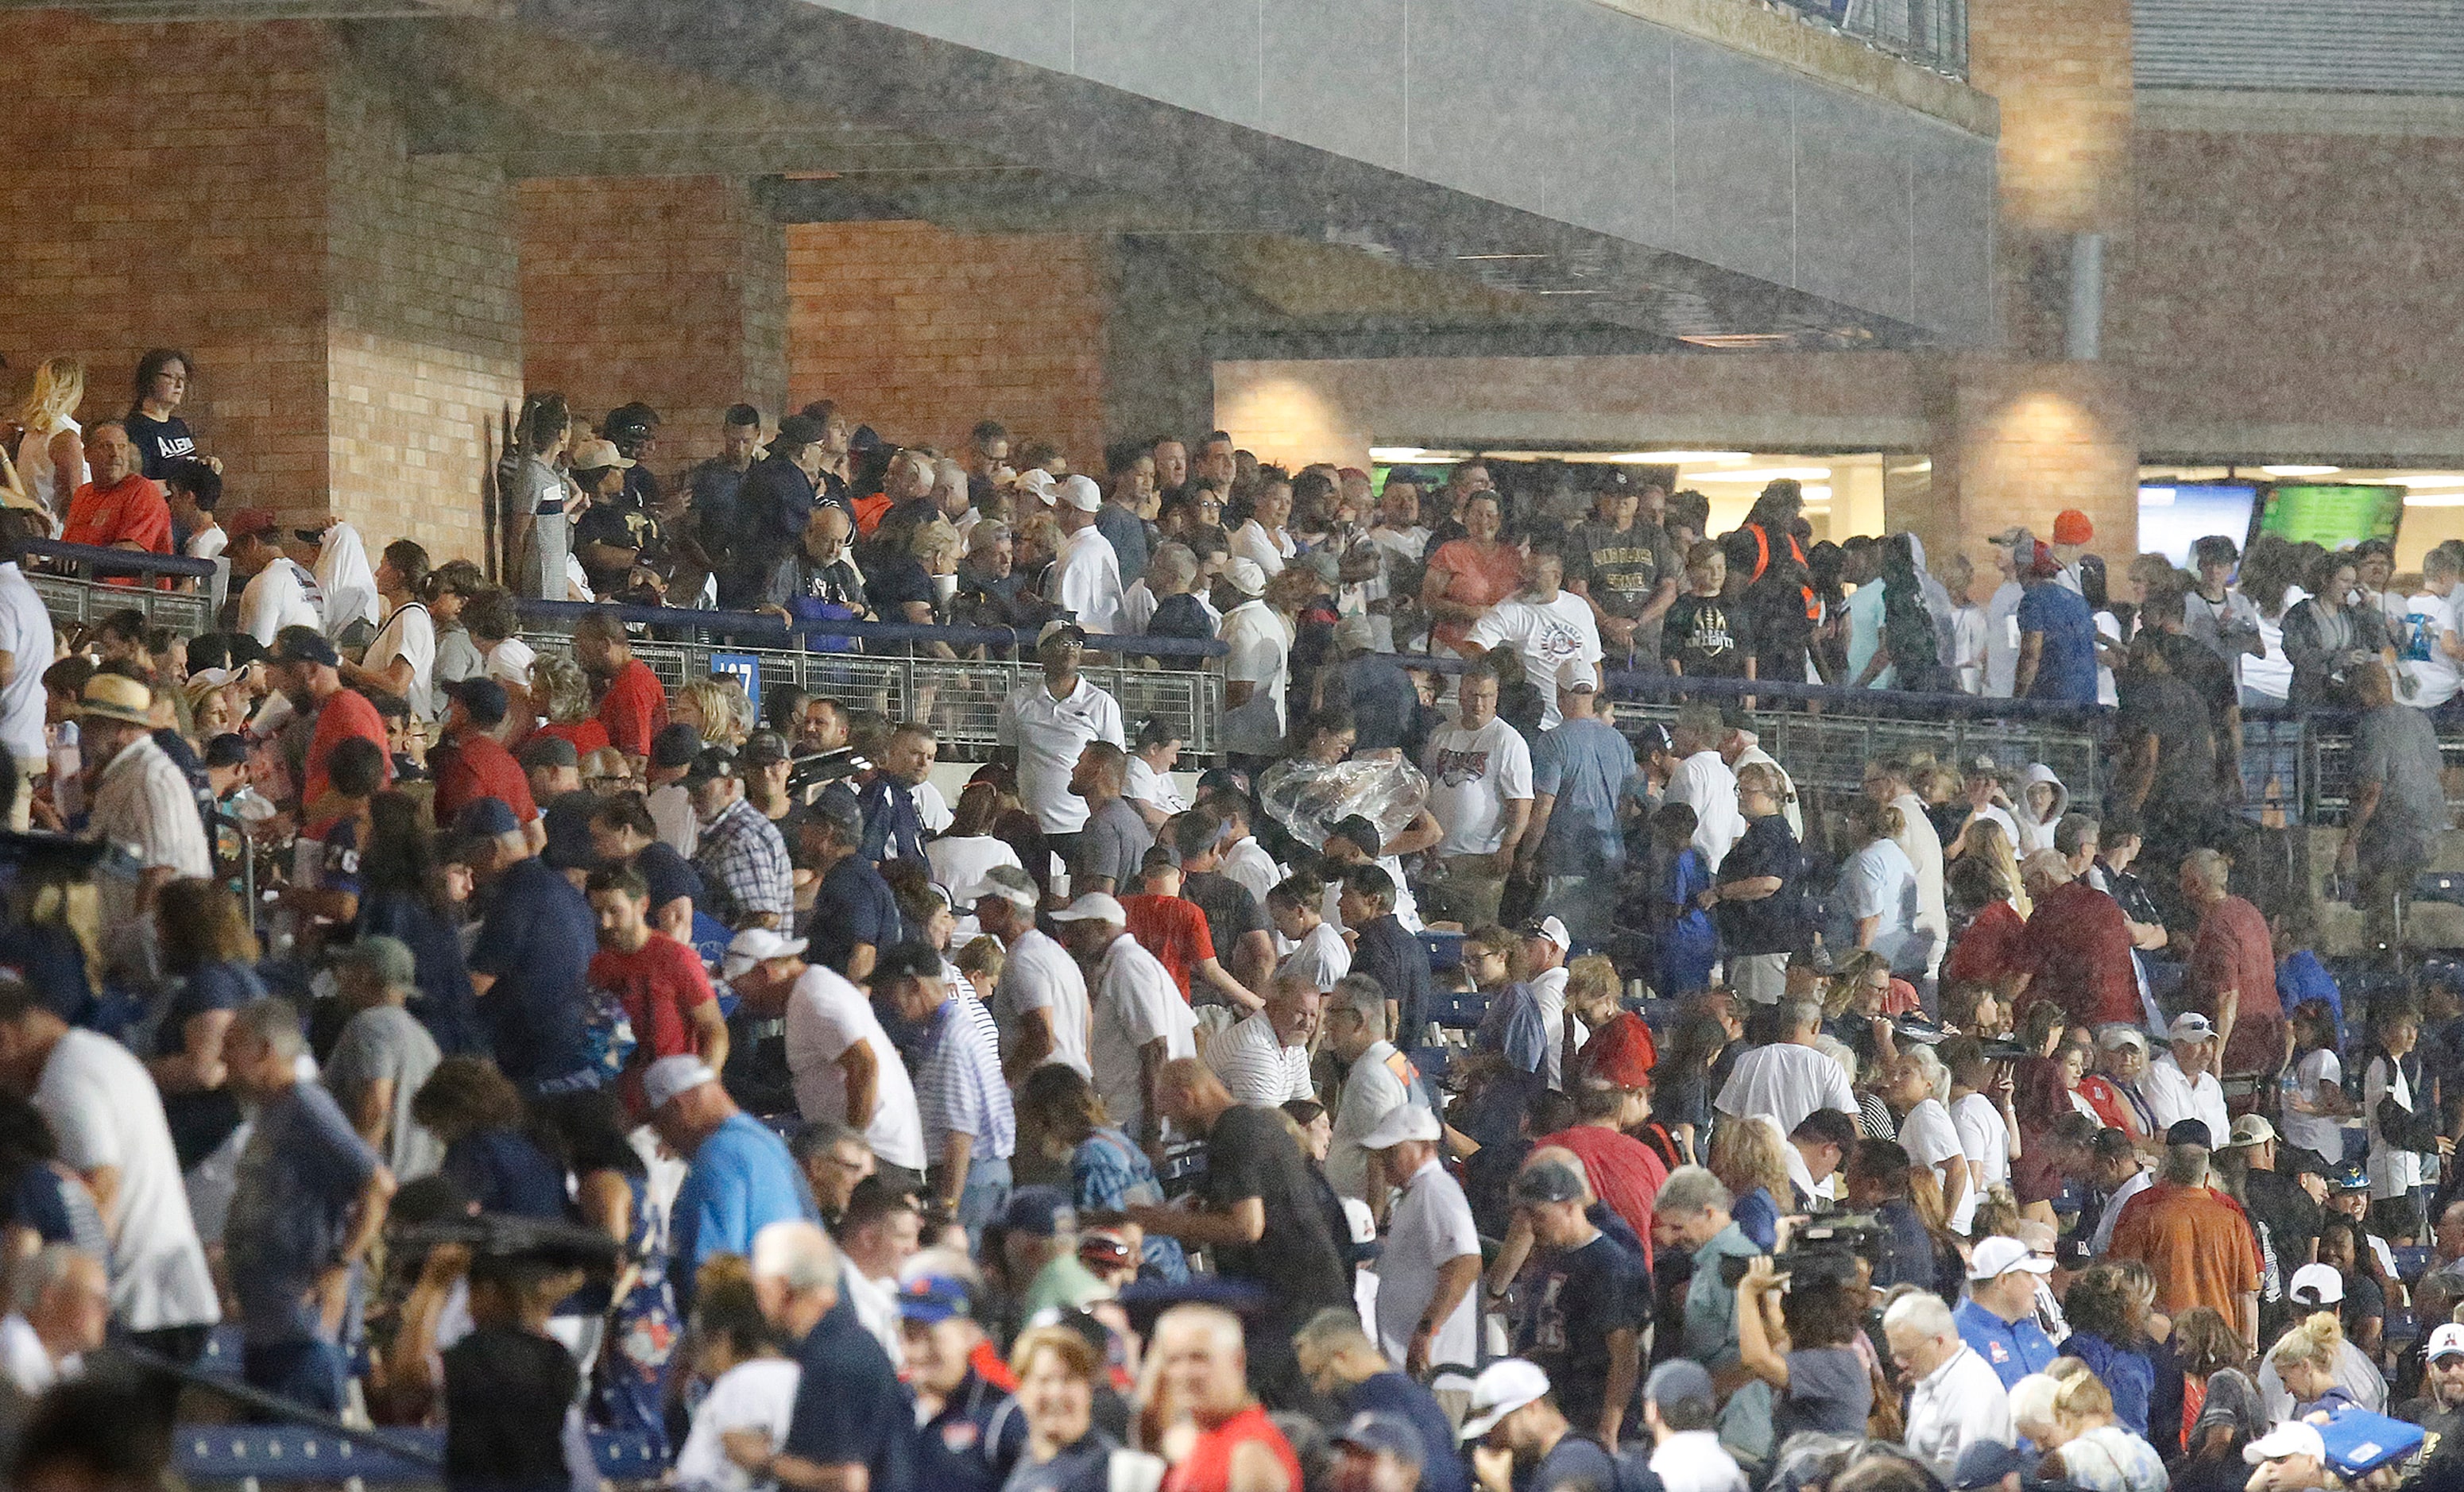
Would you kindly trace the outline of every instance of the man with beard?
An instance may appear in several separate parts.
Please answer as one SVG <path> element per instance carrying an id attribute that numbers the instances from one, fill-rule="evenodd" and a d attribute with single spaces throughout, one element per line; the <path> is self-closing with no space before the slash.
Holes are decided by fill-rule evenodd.
<path id="1" fill-rule="evenodd" d="M 312 626 L 287 626 L 278 634 L 268 659 L 275 688 L 283 694 L 300 719 L 315 721 L 306 752 L 299 802 L 311 818 L 318 817 L 317 806 L 330 790 L 326 767 L 335 747 L 354 735 L 371 740 L 386 755 L 385 781 L 392 780 L 391 759 L 383 719 L 372 701 L 341 683 L 339 671 L 340 657 L 331 642 Z"/>

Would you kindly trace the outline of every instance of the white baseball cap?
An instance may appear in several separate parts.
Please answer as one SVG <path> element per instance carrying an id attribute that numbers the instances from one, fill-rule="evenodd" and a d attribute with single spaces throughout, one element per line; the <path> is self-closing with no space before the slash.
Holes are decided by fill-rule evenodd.
<path id="1" fill-rule="evenodd" d="M 1097 920 L 1126 927 L 1126 912 L 1119 901 L 1110 894 L 1101 892 L 1089 892 L 1078 897 L 1066 908 L 1051 914 L 1055 921 Z"/>
<path id="2" fill-rule="evenodd" d="M 1100 510 L 1102 499 L 1100 489 L 1092 479 L 1083 474 L 1073 474 L 1060 480 L 1055 486 L 1053 494 L 1056 505 L 1070 507 L 1082 512 L 1092 513 Z"/>
<path id="3" fill-rule="evenodd" d="M 2264 1436 L 2246 1446 L 2243 1455 L 2247 1464 L 2257 1465 L 2271 1460 L 2296 1456 L 2306 1456 L 2321 1461 L 2325 1459 L 2325 1447 L 2319 1430 L 2308 1422 L 2292 1421 L 2277 1425 Z"/>
<path id="4" fill-rule="evenodd" d="M 971 906 L 987 898 L 999 898 L 1023 910 L 1032 910 L 1040 900 L 1035 887 L 1023 871 L 1013 867 L 993 867 L 979 883 L 957 895 L 957 904 Z"/>
<path id="5" fill-rule="evenodd" d="M 1996 1235 L 1986 1239 L 1974 1246 L 1968 1277 L 1973 1282 L 1992 1281 L 2013 1270 L 2039 1275 L 2051 1273 L 2053 1261 L 2035 1252 L 2019 1239 Z"/>
<path id="6" fill-rule="evenodd" d="M 2449 1323 L 2439 1327 L 2431 1335 L 2427 1352 L 2428 1358 L 2433 1361 L 2448 1355 L 2464 1355 L 2464 1324 Z"/>
<path id="7" fill-rule="evenodd" d="M 699 1057 L 689 1054 L 678 1054 L 659 1059 L 650 1064 L 644 1074 L 645 1104 L 649 1110 L 655 1111 L 681 1095 L 704 1085 L 717 1082 L 716 1076 Z"/>
<path id="8" fill-rule="evenodd" d="M 1471 1441 L 1484 1437 L 1503 1417 L 1549 1393 L 1551 1385 L 1545 1371 L 1526 1359 L 1507 1358 L 1491 1363 L 1473 1382 L 1470 1405 L 1461 1430 L 1461 1440 Z"/>
<path id="9" fill-rule="evenodd" d="M 731 980 L 740 976 L 759 964 L 773 958 L 789 956 L 803 953 L 808 945 L 806 939 L 785 937 L 771 929 L 750 928 L 735 935 L 729 945 L 721 966 L 721 977 Z"/>
<path id="10" fill-rule="evenodd" d="M 1522 931 L 1525 937 L 1539 937 L 1551 943 L 1563 953 L 1571 949 L 1570 933 L 1560 919 L 1554 916 L 1549 916 L 1532 925 L 1528 926 Z"/>
<path id="11" fill-rule="evenodd" d="M 1054 500 L 1056 484 L 1050 473 L 1040 468 L 1030 468 L 1018 474 L 1016 485 L 1033 495 L 1039 500 L 1048 504 Z"/>
<path id="12" fill-rule="evenodd" d="M 1383 1151 L 1406 1141 L 1436 1141 L 1441 1136 L 1441 1127 L 1433 1111 L 1423 1105 L 1407 1102 L 1397 1105 L 1358 1142 L 1363 1150 Z"/>
<path id="13" fill-rule="evenodd" d="M 2210 1040 L 2215 1036 L 2215 1027 L 2210 1019 L 2200 1012 L 2183 1012 L 2174 1019 L 2167 1029 L 2167 1040 L 2171 1042 L 2186 1042 Z"/>
<path id="14" fill-rule="evenodd" d="M 1257 561 L 1244 558 L 1235 558 L 1230 560 L 1223 571 L 1224 579 L 1241 594 L 1253 598 L 1262 596 L 1266 584 L 1265 571 Z"/>
<path id="15" fill-rule="evenodd" d="M 1556 687 L 1568 691 L 1595 691 L 1598 685 L 1598 672 L 1589 661 L 1577 657 L 1569 660 L 1558 669 Z"/>
<path id="16" fill-rule="evenodd" d="M 2297 1270 L 2288 1286 L 2288 1296 L 2298 1304 L 2317 1306 L 2339 1305 L 2344 1293 L 2343 1277 L 2335 1267 L 2324 1263 L 2310 1263 Z"/>

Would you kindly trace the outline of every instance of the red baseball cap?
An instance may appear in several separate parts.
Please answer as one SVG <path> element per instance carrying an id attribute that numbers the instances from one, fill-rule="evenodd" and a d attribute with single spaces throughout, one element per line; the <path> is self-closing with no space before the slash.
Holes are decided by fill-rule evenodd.
<path id="1" fill-rule="evenodd" d="M 258 508 L 246 508 L 223 516 L 220 522 L 230 539 L 234 541 L 248 538 L 275 532 L 280 526 L 277 518 L 272 512 Z"/>

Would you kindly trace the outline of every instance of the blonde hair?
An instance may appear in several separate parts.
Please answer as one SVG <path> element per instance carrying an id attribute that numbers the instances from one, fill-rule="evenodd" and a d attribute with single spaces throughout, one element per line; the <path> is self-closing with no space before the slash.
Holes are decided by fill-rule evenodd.
<path id="1" fill-rule="evenodd" d="M 752 731 L 755 711 L 741 683 L 731 676 L 709 675 L 685 682 L 678 691 L 679 696 L 690 700 L 703 721 L 702 734 L 709 744 L 739 747 Z"/>
<path id="2" fill-rule="evenodd" d="M 1735 1196 L 1743 1196 L 1760 1185 L 1775 1199 L 1790 1196 L 1788 1174 L 1774 1122 L 1750 1116 L 1719 1125 L 1713 1131 L 1705 1166 Z"/>
<path id="3" fill-rule="evenodd" d="M 1005 963 L 1005 949 L 999 939 L 989 934 L 979 934 L 959 951 L 954 961 L 957 969 L 980 991 L 989 991 L 999 980 Z"/>
<path id="4" fill-rule="evenodd" d="M 586 675 L 577 661 L 562 653 L 541 653 L 533 660 L 528 680 L 531 696 L 540 713 L 551 724 L 574 724 L 592 716 L 592 707 Z"/>
<path id="5" fill-rule="evenodd" d="M 1566 997 L 1568 1005 L 1589 1006 L 1599 1000 L 1617 998 L 1621 987 L 1617 970 L 1613 960 L 1604 955 L 1588 954 L 1576 958 L 1570 964 Z"/>
<path id="6" fill-rule="evenodd" d="M 2108 1391 L 2084 1361 L 2077 1358 L 2058 1358 L 2045 1371 L 2058 1383 L 2050 1406 L 2057 1424 L 2089 1426 L 2113 1418 L 2114 1407 Z"/>
<path id="7" fill-rule="evenodd" d="M 2023 917 L 2032 914 L 2032 901 L 2025 889 L 2013 841 L 1997 820 L 1981 819 L 1969 826 L 1969 854 L 1979 856 L 2000 872 L 2011 902 Z"/>
<path id="8" fill-rule="evenodd" d="M 962 541 L 956 529 L 942 519 L 937 518 L 916 529 L 909 544 L 911 556 L 929 567 L 946 557 L 954 565 L 962 549 Z"/>
<path id="9" fill-rule="evenodd" d="M 81 362 L 70 357 L 55 357 L 44 361 L 36 369 L 33 384 L 19 413 L 19 422 L 31 432 L 47 435 L 63 425 L 82 402 L 85 390 L 86 371 Z"/>
<path id="10" fill-rule="evenodd" d="M 2308 1365 L 2331 1373 L 2339 1360 L 2344 1337 L 2337 1314 L 2331 1311 L 2320 1311 L 2305 1318 L 2285 1333 L 2268 1354 L 2270 1363 L 2281 1373 L 2288 1368 Z"/>

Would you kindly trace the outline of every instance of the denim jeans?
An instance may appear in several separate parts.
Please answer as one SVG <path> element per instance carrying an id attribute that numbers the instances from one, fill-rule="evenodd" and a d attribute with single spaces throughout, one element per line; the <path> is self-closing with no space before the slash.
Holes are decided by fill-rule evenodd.
<path id="1" fill-rule="evenodd" d="M 344 1406 L 346 1361 L 339 1345 L 317 1339 L 271 1344 L 246 1344 L 243 1352 L 243 1380 L 250 1386 L 329 1415 L 340 1414 Z"/>
<path id="2" fill-rule="evenodd" d="M 1010 1195 L 1012 1180 L 1011 1161 L 1007 1158 L 985 1156 L 971 1157 L 966 1179 L 959 1196 L 957 1219 L 967 1231 L 971 1248 L 979 1244 L 983 1228 L 1000 1216 Z"/>

